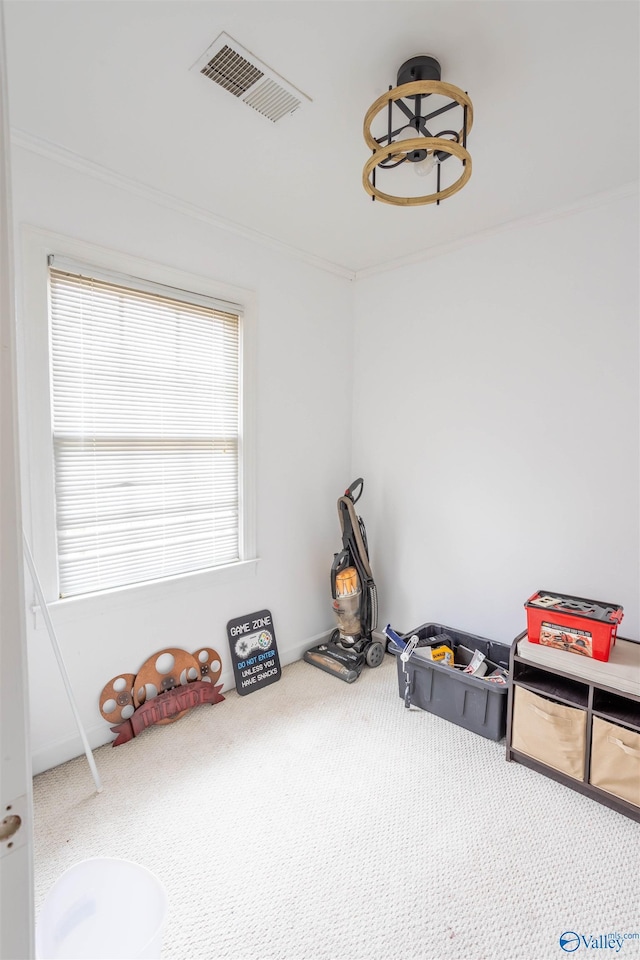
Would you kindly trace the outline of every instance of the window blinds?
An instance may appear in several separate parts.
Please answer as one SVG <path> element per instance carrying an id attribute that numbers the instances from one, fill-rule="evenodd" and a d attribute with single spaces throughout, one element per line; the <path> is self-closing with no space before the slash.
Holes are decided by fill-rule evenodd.
<path id="1" fill-rule="evenodd" d="M 175 575 L 234 562 L 239 556 L 239 315 L 210 306 L 174 298 L 175 291 L 160 292 L 134 288 L 56 268 L 50 268 L 51 343 L 56 513 L 60 596 L 65 597 Z"/>

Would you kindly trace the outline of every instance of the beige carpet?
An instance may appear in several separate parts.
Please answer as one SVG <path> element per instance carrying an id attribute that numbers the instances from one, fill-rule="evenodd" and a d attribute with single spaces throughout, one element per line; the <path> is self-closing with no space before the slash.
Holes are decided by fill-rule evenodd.
<path id="1" fill-rule="evenodd" d="M 56 877 L 75 862 L 94 856 L 122 857 L 143 863 L 165 883 L 170 903 L 162 960 L 407 960 L 433 958 L 556 960 L 565 956 L 558 939 L 565 930 L 588 936 L 640 932 L 638 909 L 639 827 L 635 822 L 519 765 L 504 762 L 504 748 L 417 709 L 406 711 L 399 697 L 394 660 L 390 657 L 350 686 L 301 661 L 285 668 L 281 681 L 244 698 L 229 690 L 224 704 L 197 707 L 174 725 L 150 728 L 128 745 L 102 748 L 94 753 L 105 787 L 97 796 L 84 756 L 41 775 L 35 779 L 36 910 Z M 626 940 L 621 950 L 596 950 L 596 955 L 640 959 L 640 940 Z M 582 945 L 575 956 L 595 955 Z"/>

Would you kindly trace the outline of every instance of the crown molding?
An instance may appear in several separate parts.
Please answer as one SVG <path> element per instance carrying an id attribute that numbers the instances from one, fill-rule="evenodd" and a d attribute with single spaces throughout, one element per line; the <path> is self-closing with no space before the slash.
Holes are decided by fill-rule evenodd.
<path id="1" fill-rule="evenodd" d="M 179 213 L 184 216 L 207 223 L 217 228 L 268 248 L 287 257 L 294 258 L 326 272 L 350 280 L 355 278 L 354 271 L 286 243 L 275 238 L 221 217 L 198 205 L 183 200 L 91 161 L 72 151 L 16 128 L 11 128 L 11 142 L 13 146 L 29 151 L 127 192 Z"/>
<path id="2" fill-rule="evenodd" d="M 466 236 L 445 244 L 441 244 L 355 271 L 322 258 L 270 236 L 221 217 L 198 205 L 185 201 L 93 162 L 72 151 L 16 128 L 11 128 L 11 141 L 13 145 L 44 157 L 93 178 L 191 218 L 205 222 L 221 230 L 243 238 L 286 256 L 306 263 L 316 268 L 351 281 L 361 280 L 452 253 L 469 245 L 482 242 L 502 234 L 573 216 L 579 213 L 638 194 L 638 181 L 633 181 L 618 188 L 588 196 L 580 200 L 545 212 L 511 220 Z"/>
<path id="3" fill-rule="evenodd" d="M 356 281 L 451 253 L 469 245 L 482 242 L 502 234 L 573 216 L 579 213 L 605 205 L 627 197 L 638 196 L 639 181 L 632 181 L 618 188 L 588 196 L 578 201 L 541 213 L 511 220 L 466 236 L 445 244 L 438 245 L 392 260 L 383 262 L 377 265 L 356 271 L 354 277 Z"/>

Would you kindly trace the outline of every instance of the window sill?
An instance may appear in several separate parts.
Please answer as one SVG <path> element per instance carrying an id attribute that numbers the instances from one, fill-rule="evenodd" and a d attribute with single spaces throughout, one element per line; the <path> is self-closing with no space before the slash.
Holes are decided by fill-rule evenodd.
<path id="1" fill-rule="evenodd" d="M 48 604 L 48 609 L 55 623 L 63 623 L 96 616 L 118 608 L 149 604 L 171 596 L 182 597 L 189 593 L 214 589 L 221 585 L 248 579 L 256 575 L 259 559 L 240 561 L 226 566 L 112 589 L 54 601 Z M 38 607 L 32 608 L 37 611 Z"/>

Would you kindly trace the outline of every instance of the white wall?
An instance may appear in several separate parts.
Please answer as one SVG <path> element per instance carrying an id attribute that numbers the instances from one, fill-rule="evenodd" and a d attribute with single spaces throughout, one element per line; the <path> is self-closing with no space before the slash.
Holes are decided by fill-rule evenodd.
<path id="1" fill-rule="evenodd" d="M 355 476 L 364 475 L 367 491 L 361 503 L 381 602 L 381 620 L 404 630 L 430 620 L 509 642 L 525 625 L 523 601 L 540 587 L 620 602 L 625 608 L 622 635 L 638 636 L 638 377 L 637 202 L 622 199 L 565 218 L 516 229 L 425 262 L 351 283 L 18 147 L 13 158 L 15 228 L 29 224 L 256 291 L 258 300 L 257 457 L 258 570 L 241 581 L 205 588 L 173 583 L 151 603 L 121 594 L 97 615 L 86 604 L 53 611 L 54 621 L 92 744 L 108 742 L 112 737 L 96 706 L 103 684 L 120 672 L 135 672 L 147 657 L 162 647 L 213 645 L 225 656 L 224 681 L 233 684 L 224 633 L 228 618 L 267 606 L 272 610 L 283 663 L 296 658 L 315 637 L 334 626 L 328 594 L 328 568 L 339 541 L 335 499 Z M 41 617 L 27 618 L 35 772 L 82 752 Z M 27 483 L 26 525 L 31 524 Z"/>
<path id="2" fill-rule="evenodd" d="M 17 234 L 25 223 L 257 292 L 257 525 L 258 569 L 241 580 L 207 588 L 172 583 L 151 602 L 136 599 L 136 590 L 116 596 L 98 612 L 87 603 L 56 606 L 52 616 L 90 740 L 95 745 L 112 740 L 109 727 L 98 712 L 98 697 L 105 683 L 122 672 L 136 673 L 146 658 L 164 646 L 176 646 L 195 651 L 199 645 L 214 646 L 224 657 L 223 680 L 233 686 L 225 629 L 228 619 L 266 607 L 272 610 L 282 663 L 297 659 L 315 637 L 334 626 L 328 586 L 332 553 L 339 548 L 339 528 L 335 502 L 351 478 L 346 475 L 350 459 L 351 393 L 348 387 L 351 371 L 352 286 L 349 281 L 193 219 L 18 147 L 14 156 L 14 216 Z M 41 770 L 83 752 L 41 617 L 28 616 L 28 636 L 34 772 Z M 29 486 L 38 487 L 38 480 L 25 485 L 25 523 L 30 526 Z M 29 369 L 23 372 L 23 388 L 28 387 Z M 29 325 L 30 317 L 22 314 L 19 323 Z M 23 279 L 18 265 L 18 290 Z M 27 473 L 35 465 L 24 463 Z"/>
<path id="3" fill-rule="evenodd" d="M 424 622 L 437 622 L 509 643 L 526 625 L 523 602 L 540 587 L 622 604 L 626 610 L 620 634 L 638 638 L 639 601 L 638 470 L 638 210 L 635 196 L 533 226 L 523 226 L 428 261 L 357 282 L 353 472 L 369 478 L 368 497 L 363 509 L 381 601 L 381 621 L 406 631 Z"/>

